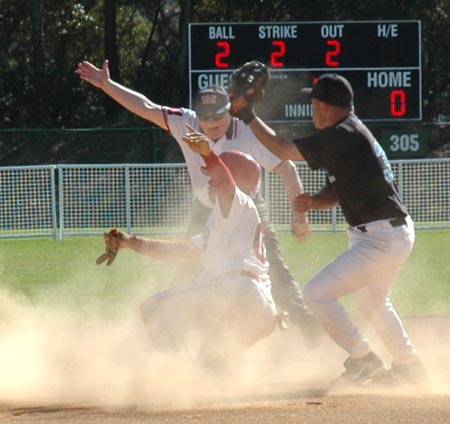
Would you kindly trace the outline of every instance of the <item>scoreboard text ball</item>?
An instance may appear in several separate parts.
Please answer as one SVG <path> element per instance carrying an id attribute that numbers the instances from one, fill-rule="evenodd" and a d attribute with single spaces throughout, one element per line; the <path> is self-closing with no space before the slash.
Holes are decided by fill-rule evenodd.
<path id="1" fill-rule="evenodd" d="M 228 23 L 207 23 L 189 24 L 189 63 L 191 100 L 196 91 L 210 85 L 220 85 L 227 88 L 231 72 L 247 61 L 258 60 L 270 67 L 271 73 L 264 100 L 256 107 L 260 116 L 270 122 L 311 121 L 311 110 L 310 101 L 299 93 L 302 87 L 311 86 L 317 77 L 325 73 L 338 73 L 349 80 L 354 90 L 356 112 L 361 119 L 368 121 L 416 121 L 422 119 L 421 96 L 421 21 L 345 21 L 341 22 Z"/>

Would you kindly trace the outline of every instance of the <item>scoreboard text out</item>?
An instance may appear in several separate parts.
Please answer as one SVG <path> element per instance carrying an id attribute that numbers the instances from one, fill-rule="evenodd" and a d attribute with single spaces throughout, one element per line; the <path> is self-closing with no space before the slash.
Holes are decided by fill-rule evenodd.
<path id="1" fill-rule="evenodd" d="M 189 63 L 191 100 L 196 91 L 210 85 L 220 85 L 227 88 L 231 72 L 247 61 L 258 60 L 271 67 L 266 99 L 256 106 L 262 118 L 270 122 L 311 121 L 311 108 L 309 100 L 301 97 L 300 88 L 313 85 L 314 79 L 324 73 L 339 73 L 349 80 L 354 89 L 356 114 L 363 120 L 376 121 L 413 121 L 422 119 L 421 96 L 421 30 L 419 21 L 369 21 L 359 22 L 338 22 L 234 23 L 215 23 L 190 24 L 189 39 Z"/>

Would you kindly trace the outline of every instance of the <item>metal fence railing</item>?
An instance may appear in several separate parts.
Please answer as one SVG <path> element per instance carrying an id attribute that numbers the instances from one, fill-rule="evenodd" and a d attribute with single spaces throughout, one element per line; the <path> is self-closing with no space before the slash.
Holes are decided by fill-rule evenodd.
<path id="1" fill-rule="evenodd" d="M 186 164 L 171 164 L 58 165 L 0 167 L 0 238 L 43 236 L 59 238 L 76 235 L 97 235 L 112 227 L 121 228 L 131 233 L 150 234 L 165 234 L 186 231 L 191 211 L 191 186 Z M 426 159 L 391 161 L 399 189 L 417 228 L 450 228 L 450 159 Z M 271 220 L 278 230 L 287 230 L 293 214 L 280 175 L 270 173 L 263 176 L 262 193 L 266 200 Z M 340 207 L 326 211 L 314 211 L 309 214 L 312 231 L 339 231 L 347 227 Z M 324 173 L 311 171 L 304 162 L 297 162 L 297 167 L 307 192 L 315 192 L 323 186 L 325 179 Z"/>

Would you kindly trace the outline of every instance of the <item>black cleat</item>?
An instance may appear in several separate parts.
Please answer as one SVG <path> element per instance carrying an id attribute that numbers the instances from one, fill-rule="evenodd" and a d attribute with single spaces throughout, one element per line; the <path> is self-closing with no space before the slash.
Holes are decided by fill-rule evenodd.
<path id="1" fill-rule="evenodd" d="M 380 358 L 371 351 L 368 354 L 361 358 L 356 359 L 349 357 L 344 363 L 345 371 L 336 379 L 332 383 L 332 387 L 340 387 L 360 385 L 373 379 L 379 375 L 383 375 L 386 373 L 386 369 L 383 364 Z"/>
<path id="2" fill-rule="evenodd" d="M 384 375 L 380 375 L 373 379 L 371 383 L 377 384 L 390 385 L 419 385 L 428 383 L 428 378 L 426 369 L 423 363 L 419 360 L 406 364 L 394 362 L 391 364 L 391 368 L 384 373 Z"/>

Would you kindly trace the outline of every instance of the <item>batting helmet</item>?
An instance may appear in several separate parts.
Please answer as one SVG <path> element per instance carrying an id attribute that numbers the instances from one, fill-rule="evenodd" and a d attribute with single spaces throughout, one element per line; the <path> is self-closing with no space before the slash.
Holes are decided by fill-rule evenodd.
<path id="1" fill-rule="evenodd" d="M 247 193 L 252 193 L 256 192 L 258 185 L 261 173 L 259 164 L 248 154 L 238 151 L 231 150 L 221 153 L 219 156 L 230 171 L 234 178 L 238 187 L 243 191 Z"/>

